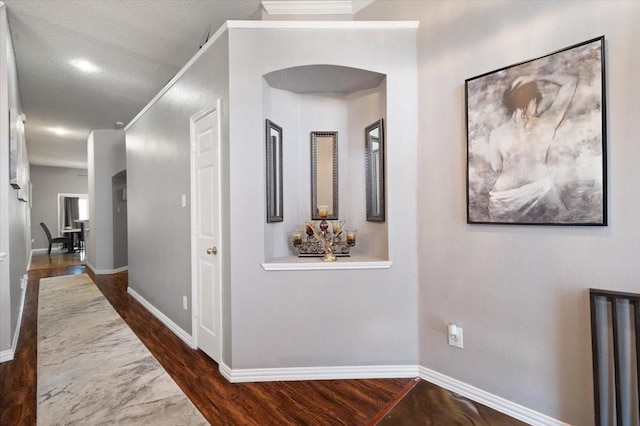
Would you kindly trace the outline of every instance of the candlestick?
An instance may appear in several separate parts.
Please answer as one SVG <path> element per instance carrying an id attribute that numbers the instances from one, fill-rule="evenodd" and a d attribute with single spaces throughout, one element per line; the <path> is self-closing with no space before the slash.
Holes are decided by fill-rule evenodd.
<path id="1" fill-rule="evenodd" d="M 293 233 L 293 242 L 294 246 L 299 246 L 302 242 L 302 232 L 296 229 Z"/>
<path id="2" fill-rule="evenodd" d="M 356 242 L 356 234 L 357 230 L 355 229 L 347 229 L 346 232 L 346 239 L 347 245 L 352 246 L 354 246 Z"/>

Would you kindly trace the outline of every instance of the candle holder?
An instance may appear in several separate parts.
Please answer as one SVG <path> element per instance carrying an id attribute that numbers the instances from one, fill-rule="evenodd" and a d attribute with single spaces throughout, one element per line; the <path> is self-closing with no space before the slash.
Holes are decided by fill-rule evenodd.
<path id="1" fill-rule="evenodd" d="M 350 257 L 350 248 L 355 245 L 355 230 L 348 230 L 353 231 L 351 234 L 347 233 L 348 238 L 343 240 L 343 231 L 347 221 L 333 221 L 330 225 L 324 216 L 318 225 L 315 221 L 307 221 L 305 230 L 306 238 L 306 242 L 303 238 L 302 232 L 298 230 L 293 231 L 293 245 L 297 249 L 299 257 L 319 257 L 323 256 L 323 260 L 328 262 L 337 260 L 337 257 Z"/>

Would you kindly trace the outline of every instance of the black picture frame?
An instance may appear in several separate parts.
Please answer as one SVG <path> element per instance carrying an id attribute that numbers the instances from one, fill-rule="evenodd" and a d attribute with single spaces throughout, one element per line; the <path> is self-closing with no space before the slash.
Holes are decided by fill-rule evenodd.
<path id="1" fill-rule="evenodd" d="M 267 118 L 265 129 L 266 163 L 266 219 L 267 223 L 281 222 L 284 220 L 283 209 L 283 135 L 282 128 Z"/>
<path id="2" fill-rule="evenodd" d="M 11 108 L 9 111 L 9 182 L 12 187 L 19 190 L 23 185 L 23 145 L 22 141 L 23 137 L 23 124 L 16 109 Z"/>
<path id="3" fill-rule="evenodd" d="M 365 128 L 365 177 L 366 199 L 366 220 L 370 222 L 385 222 L 385 151 L 384 120 L 381 118 Z"/>
<path id="4" fill-rule="evenodd" d="M 465 80 L 467 151 L 466 187 L 468 224 L 564 225 L 606 226 L 607 222 L 606 135 L 605 39 L 601 36 L 531 60 L 512 65 Z"/>
<path id="5" fill-rule="evenodd" d="M 338 135 L 338 131 L 310 131 L 311 147 L 311 216 L 312 220 L 339 220 L 339 196 Z M 328 213 L 326 217 L 321 217 L 319 209 L 319 205 L 327 205 L 328 209 Z"/>

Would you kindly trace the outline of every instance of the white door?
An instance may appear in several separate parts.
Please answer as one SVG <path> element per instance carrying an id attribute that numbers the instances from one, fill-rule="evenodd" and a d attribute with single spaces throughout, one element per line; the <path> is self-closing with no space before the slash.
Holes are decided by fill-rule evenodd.
<path id="1" fill-rule="evenodd" d="M 219 105 L 216 108 L 194 119 L 192 123 L 192 195 L 193 241 L 192 248 L 194 287 L 193 301 L 194 311 L 194 340 L 197 346 L 210 356 L 214 361 L 219 362 L 221 349 L 220 320 L 221 303 L 220 298 L 221 277 L 220 262 L 220 189 L 219 164 L 220 159 L 219 114 Z"/>

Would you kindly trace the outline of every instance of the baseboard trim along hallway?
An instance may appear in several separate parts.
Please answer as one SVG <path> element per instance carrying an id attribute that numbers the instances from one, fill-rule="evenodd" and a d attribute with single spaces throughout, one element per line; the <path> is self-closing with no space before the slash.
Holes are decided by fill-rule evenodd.
<path id="1" fill-rule="evenodd" d="M 566 423 L 453 378 L 419 365 L 389 365 L 355 366 L 312 367 L 233 369 L 221 361 L 219 365 L 219 372 L 231 383 L 269 382 L 286 381 L 328 380 L 402 378 L 419 377 L 424 380 L 434 384 L 521 421 L 534 425 L 547 426 L 572 426 Z M 160 311 L 128 286 L 127 292 L 139 302 L 184 342 L 195 349 L 192 336 L 178 326 Z"/>
<path id="2" fill-rule="evenodd" d="M 0 351 L 0 363 L 9 361 L 13 361 L 15 355 L 20 333 L 24 309 L 28 281 L 25 274 L 21 279 L 21 296 L 17 321 L 17 323 L 12 340 L 12 344 L 10 349 L 4 351 Z"/>
<path id="3" fill-rule="evenodd" d="M 504 414 L 532 425 L 541 426 L 571 426 L 571 425 L 508 400 L 480 389 L 458 380 L 424 367 L 419 366 L 419 376 L 424 380 L 465 397 L 473 401 L 484 405 Z"/>
<path id="4" fill-rule="evenodd" d="M 193 349 L 197 349 L 195 348 L 192 336 L 176 324 L 158 309 L 130 287 L 127 287 L 127 292 L 168 328 L 177 336 Z"/>
<path id="5" fill-rule="evenodd" d="M 273 368 L 239 369 L 231 369 L 226 364 L 220 363 L 220 371 L 223 376 L 232 383 L 287 381 L 326 380 L 369 379 L 394 378 L 412 378 L 418 376 L 418 367 L 413 365 L 369 366 L 347 366 L 325 367 Z"/>

